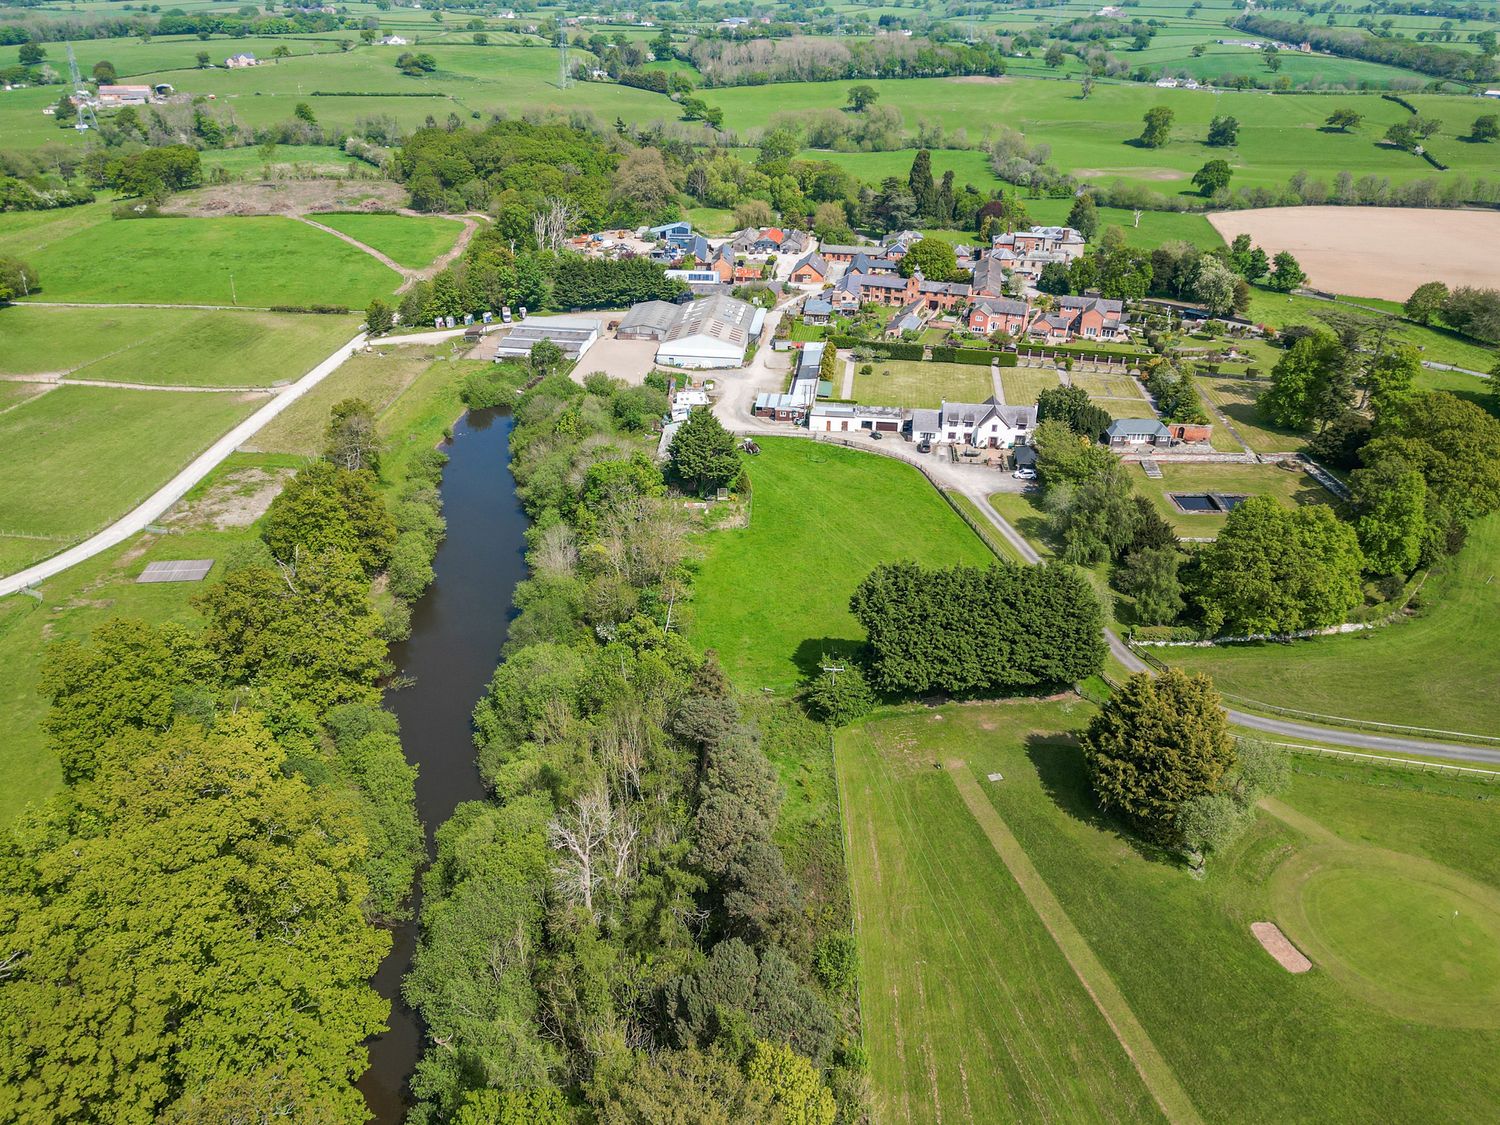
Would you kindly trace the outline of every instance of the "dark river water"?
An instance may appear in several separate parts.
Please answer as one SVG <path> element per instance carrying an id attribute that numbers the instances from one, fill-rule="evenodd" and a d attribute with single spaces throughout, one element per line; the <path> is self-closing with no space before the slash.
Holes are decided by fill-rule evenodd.
<path id="1" fill-rule="evenodd" d="M 508 466 L 508 441 L 513 422 L 507 413 L 474 410 L 455 426 L 441 488 L 448 533 L 434 560 L 436 579 L 426 595 L 413 607 L 411 638 L 391 650 L 398 673 L 415 681 L 386 699 L 399 718 L 405 755 L 418 769 L 416 800 L 431 851 L 433 834 L 459 803 L 484 797 L 472 740 L 471 713 L 496 667 L 512 614 L 512 591 L 525 572 L 523 556 L 526 523 Z M 409 967 L 417 936 L 416 920 L 394 930 L 394 947 L 373 980 L 378 992 L 393 1003 L 389 1031 L 369 1043 L 370 1068 L 359 1083 L 378 1125 L 400 1125 L 410 1104 L 407 1083 L 422 1049 L 423 1033 L 419 1018 L 400 999 L 400 981 Z"/>

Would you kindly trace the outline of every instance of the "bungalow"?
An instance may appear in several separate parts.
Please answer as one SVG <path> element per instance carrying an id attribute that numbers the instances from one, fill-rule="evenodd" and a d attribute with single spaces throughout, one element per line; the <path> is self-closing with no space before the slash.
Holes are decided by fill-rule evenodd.
<path id="1" fill-rule="evenodd" d="M 1121 301 L 1094 296 L 1076 296 L 1067 295 L 1054 298 L 1054 307 L 1052 311 L 1036 319 L 1030 326 L 1029 333 L 1048 343 L 1065 343 L 1077 339 L 1095 342 L 1117 342 L 1126 340 L 1129 336 Z"/>
<path id="2" fill-rule="evenodd" d="M 826 260 L 816 251 L 811 251 L 794 266 L 789 278 L 791 284 L 801 286 L 821 286 L 827 282 L 830 271 L 830 267 Z"/>
<path id="3" fill-rule="evenodd" d="M 1145 446 L 1164 447 L 1171 445 L 1171 433 L 1165 425 L 1157 419 L 1126 418 L 1114 420 L 1105 432 L 1105 438 L 1111 449 L 1127 449 Z"/>
<path id="4" fill-rule="evenodd" d="M 1023 334 L 1030 320 L 1031 309 L 1025 301 L 1008 298 L 984 296 L 975 300 L 969 311 L 968 325 L 969 329 L 986 337 L 1000 331 L 1016 337 Z"/>
<path id="5" fill-rule="evenodd" d="M 1027 443 L 1036 425 L 1037 406 L 1011 406 L 999 403 L 992 397 L 983 403 L 973 404 L 943 402 L 938 410 L 915 410 L 912 417 L 912 439 L 919 442 L 959 444 L 985 448 L 1009 448 Z"/>
<path id="6" fill-rule="evenodd" d="M 245 53 L 240 53 L 229 57 L 225 61 L 226 68 L 233 69 L 247 67 L 252 67 L 258 65 L 258 61 L 253 54 Z"/>
<path id="7" fill-rule="evenodd" d="M 906 412 L 900 407 L 820 402 L 814 404 L 808 412 L 808 426 L 812 432 L 860 432 L 899 433 L 906 422 Z"/>
<path id="8" fill-rule="evenodd" d="M 387 35 L 379 39 L 379 45 L 390 46 L 405 46 L 409 45 L 409 41 L 405 38 L 399 35 Z"/>
<path id="9" fill-rule="evenodd" d="M 802 322 L 807 325 L 827 325 L 830 321 L 834 310 L 832 304 L 828 300 L 818 297 L 809 297 L 804 302 L 802 309 Z"/>

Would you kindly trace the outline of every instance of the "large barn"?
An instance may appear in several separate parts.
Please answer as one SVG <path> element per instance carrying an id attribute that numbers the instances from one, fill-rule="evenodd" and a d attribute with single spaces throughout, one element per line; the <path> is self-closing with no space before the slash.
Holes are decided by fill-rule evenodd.
<path id="1" fill-rule="evenodd" d="M 622 338 L 659 340 L 656 361 L 665 366 L 694 369 L 738 367 L 744 365 L 747 348 L 759 335 L 764 324 L 765 310 L 731 297 L 715 296 L 681 305 L 670 305 L 664 302 L 647 302 L 634 306 L 622 320 L 617 334 Z"/>

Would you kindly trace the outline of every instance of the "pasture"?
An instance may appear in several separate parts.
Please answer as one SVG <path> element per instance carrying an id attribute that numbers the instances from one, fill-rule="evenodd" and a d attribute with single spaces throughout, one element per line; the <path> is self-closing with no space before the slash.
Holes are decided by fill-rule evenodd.
<path id="1" fill-rule="evenodd" d="M 839 734 L 836 750 L 862 960 L 862 998 L 877 1119 L 895 1121 L 1026 1119 L 1028 1096 L 1052 1099 L 1067 1120 L 1135 1120 L 1156 1115 L 1139 1077 L 1078 992 L 1068 961 L 1093 982 L 1100 1001 L 1132 1016 L 1160 1066 L 1144 1068 L 1153 1089 L 1177 1087 L 1190 1104 L 1172 1117 L 1213 1121 L 1353 1120 L 1375 1103 L 1385 1120 L 1476 1119 L 1500 1096 L 1500 1073 L 1489 1063 L 1500 1044 L 1495 1001 L 1500 984 L 1495 781 L 1437 777 L 1297 755 L 1291 786 L 1227 853 L 1210 859 L 1206 880 L 1194 880 L 1175 857 L 1140 844 L 1095 808 L 1078 749 L 1065 736 L 1088 719 L 1088 704 L 1065 702 L 952 706 L 887 712 Z M 1262 950 L 1248 928 L 1254 920 L 1273 920 L 1306 944 L 1314 971 L 1289 975 Z M 991 815 L 1020 857 L 1003 855 L 977 827 Z M 1021 902 L 1023 891 L 1059 938 L 1051 950 Z M 1009 1076 L 1024 1061 L 1031 1079 L 1023 1087 Z M 987 1053 L 999 1041 L 1009 1058 L 991 1062 Z"/>
<path id="2" fill-rule="evenodd" d="M 111 219 L 107 205 L 94 204 L 79 209 L 0 215 L 0 253 L 13 252 L 39 271 L 43 288 L 37 299 L 90 303 L 144 303 L 264 306 L 334 304 L 362 307 L 373 297 L 391 295 L 399 281 L 398 275 L 365 253 L 328 234 L 291 219 L 278 217 Z"/>
<path id="3" fill-rule="evenodd" d="M 321 213 L 315 216 L 316 221 L 341 232 L 385 254 L 402 266 L 411 269 L 422 269 L 453 248 L 464 226 L 455 220 L 439 216 L 423 216 L 377 213 Z"/>
<path id="4" fill-rule="evenodd" d="M 154 392 L 66 385 L 0 414 L 0 566 L 8 573 L 53 554 L 94 531 L 144 499 L 195 456 L 265 400 L 261 395 Z"/>
<path id="5" fill-rule="evenodd" d="M 1287 707 L 1321 714 L 1500 736 L 1500 640 L 1493 623 L 1500 618 L 1500 517 L 1492 515 L 1474 526 L 1464 549 L 1430 575 L 1418 598 L 1416 613 L 1394 624 L 1354 634 L 1275 644 L 1166 649 L 1159 652 L 1174 665 L 1211 674 L 1220 688 L 1253 711 L 1256 705 Z"/>
<path id="6" fill-rule="evenodd" d="M 294 381 L 358 332 L 359 318 L 352 316 L 317 316 L 230 310 L 83 308 L 64 308 L 20 304 L 0 311 L 0 375 L 29 375 L 62 372 L 73 378 L 113 382 L 206 387 L 272 386 Z"/>
<path id="7" fill-rule="evenodd" d="M 698 649 L 715 648 L 727 674 L 742 690 L 789 689 L 815 671 L 823 657 L 845 657 L 863 643 L 861 630 L 847 608 L 850 595 L 869 570 L 880 563 L 913 560 L 928 566 L 987 565 L 994 557 L 915 468 L 889 458 L 801 438 L 764 438 L 760 455 L 746 460 L 753 491 L 749 526 L 706 533 L 687 635 Z"/>
<path id="8" fill-rule="evenodd" d="M 1351 293 L 1403 302 L 1421 283 L 1437 279 L 1454 286 L 1493 287 L 1500 284 L 1500 268 L 1492 248 L 1500 244 L 1500 213 L 1485 211 L 1451 211 L 1427 209 L 1323 207 L 1292 207 L 1218 212 L 1207 217 L 1226 243 L 1245 233 L 1271 256 L 1281 251 L 1292 251 L 1308 275 L 1309 284 L 1327 292 Z"/>

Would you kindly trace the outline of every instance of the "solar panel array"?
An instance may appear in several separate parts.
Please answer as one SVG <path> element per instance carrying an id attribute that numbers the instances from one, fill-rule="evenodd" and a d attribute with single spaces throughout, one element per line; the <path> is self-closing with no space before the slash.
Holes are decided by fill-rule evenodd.
<path id="1" fill-rule="evenodd" d="M 138 583 L 180 582 L 190 582 L 203 581 L 215 562 L 212 558 L 198 560 L 177 560 L 154 562 L 147 565 L 137 580 Z"/>

